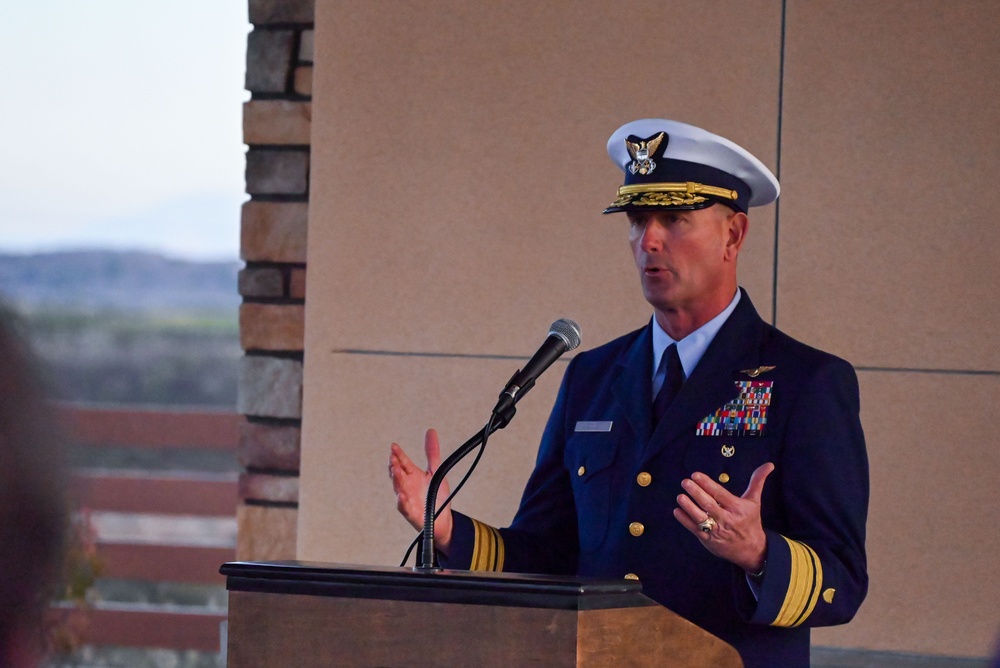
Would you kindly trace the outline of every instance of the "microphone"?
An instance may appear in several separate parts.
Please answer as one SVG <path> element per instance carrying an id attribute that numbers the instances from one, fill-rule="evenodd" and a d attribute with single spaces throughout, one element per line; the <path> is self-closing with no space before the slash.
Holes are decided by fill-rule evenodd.
<path id="1" fill-rule="evenodd" d="M 552 323 L 547 338 L 523 368 L 515 372 L 501 393 L 493 413 L 502 416 L 512 408 L 534 385 L 537 378 L 557 359 L 563 354 L 578 347 L 581 342 L 581 334 L 579 325 L 571 319 L 560 319 Z"/>
<path id="2" fill-rule="evenodd" d="M 421 536 L 421 564 L 417 569 L 423 571 L 436 571 L 433 542 L 436 501 L 439 488 L 445 476 L 459 461 L 480 444 L 484 445 L 490 434 L 506 426 L 515 414 L 515 405 L 533 386 L 537 378 L 562 354 L 579 346 L 581 341 L 579 324 L 569 319 L 560 319 L 551 324 L 548 337 L 523 368 L 515 372 L 500 395 L 490 420 L 484 428 L 449 456 L 437 469 L 429 482 L 425 500 L 424 525 Z"/>

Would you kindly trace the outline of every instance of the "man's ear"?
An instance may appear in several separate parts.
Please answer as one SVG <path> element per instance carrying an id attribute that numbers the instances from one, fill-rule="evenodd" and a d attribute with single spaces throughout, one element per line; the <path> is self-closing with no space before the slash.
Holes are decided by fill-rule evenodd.
<path id="1" fill-rule="evenodd" d="M 748 216 L 744 213 L 734 211 L 728 218 L 726 222 L 726 230 L 727 236 L 726 241 L 725 258 L 730 261 L 735 261 L 748 233 L 749 221 Z"/>

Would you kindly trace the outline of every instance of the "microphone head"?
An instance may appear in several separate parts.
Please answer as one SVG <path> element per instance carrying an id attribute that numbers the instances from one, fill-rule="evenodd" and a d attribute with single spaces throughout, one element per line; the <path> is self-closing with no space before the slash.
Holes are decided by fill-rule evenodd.
<path id="1" fill-rule="evenodd" d="M 561 339 L 566 345 L 568 351 L 577 348 L 581 342 L 581 331 L 579 325 L 573 320 L 563 318 L 555 321 L 550 327 L 549 336 L 555 336 Z"/>

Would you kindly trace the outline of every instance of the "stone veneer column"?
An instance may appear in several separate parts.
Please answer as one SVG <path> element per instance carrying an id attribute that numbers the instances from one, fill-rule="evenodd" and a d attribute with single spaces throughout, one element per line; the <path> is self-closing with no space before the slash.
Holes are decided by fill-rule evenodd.
<path id="1" fill-rule="evenodd" d="M 249 19 L 254 29 L 248 34 L 246 88 L 252 95 L 243 112 L 244 142 L 248 145 L 245 188 L 251 199 L 242 206 L 241 258 L 246 264 L 239 276 L 241 345 L 246 354 L 241 358 L 237 410 L 246 416 L 239 443 L 239 460 L 243 470 L 239 486 L 237 560 L 295 559 L 301 429 L 306 246 L 309 184 L 314 0 L 249 0 Z"/>

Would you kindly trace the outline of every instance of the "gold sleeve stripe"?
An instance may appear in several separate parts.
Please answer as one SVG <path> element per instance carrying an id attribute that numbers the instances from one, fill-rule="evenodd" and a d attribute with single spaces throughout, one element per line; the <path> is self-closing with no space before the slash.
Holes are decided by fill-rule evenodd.
<path id="1" fill-rule="evenodd" d="M 812 613 L 818 600 L 822 585 L 822 566 L 818 557 L 814 550 L 804 543 L 783 537 L 788 544 L 791 556 L 791 569 L 788 589 L 782 606 L 772 625 L 783 627 L 792 627 L 800 625 Z"/>
<path id="2" fill-rule="evenodd" d="M 809 546 L 803 543 L 799 543 L 808 551 L 815 573 L 814 578 L 814 582 L 807 606 L 795 624 L 797 626 L 803 623 L 812 613 L 819 599 L 821 593 L 823 582 L 823 577 L 822 564 L 816 552 Z"/>
<path id="3" fill-rule="evenodd" d="M 475 571 L 502 571 L 504 559 L 504 542 L 498 530 L 477 520 L 472 519 L 475 533 L 475 539 L 470 570 Z"/>

